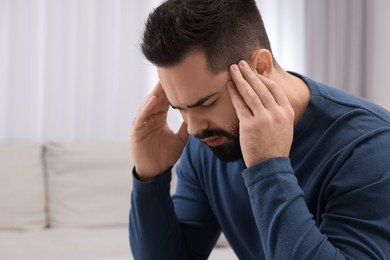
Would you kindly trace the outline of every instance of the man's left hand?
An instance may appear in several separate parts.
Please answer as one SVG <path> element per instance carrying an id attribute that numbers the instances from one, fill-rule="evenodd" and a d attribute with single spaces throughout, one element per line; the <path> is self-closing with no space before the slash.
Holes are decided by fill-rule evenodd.
<path id="1" fill-rule="evenodd" d="M 240 122 L 240 142 L 243 155 L 246 166 L 250 167 L 258 163 L 271 158 L 280 157 L 288 157 L 292 145 L 294 122 L 294 111 L 284 91 L 275 82 L 264 76 L 259 74 L 256 70 L 252 70 L 248 63 L 241 60 L 238 64 L 231 65 L 230 72 L 232 79 L 228 84 L 228 90 L 233 104 Z"/>

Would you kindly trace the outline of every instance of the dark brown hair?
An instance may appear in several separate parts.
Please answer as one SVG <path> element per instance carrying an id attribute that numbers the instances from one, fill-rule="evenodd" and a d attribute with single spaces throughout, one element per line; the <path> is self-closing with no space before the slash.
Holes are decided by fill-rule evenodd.
<path id="1" fill-rule="evenodd" d="M 197 50 L 204 51 L 210 70 L 216 73 L 228 68 L 230 64 L 236 63 L 242 59 L 250 61 L 253 51 L 257 48 L 267 49 L 272 53 L 270 43 L 259 11 L 254 0 L 168 0 L 163 3 L 148 16 L 141 46 L 144 55 L 149 61 L 158 66 L 173 66 L 180 62 L 189 52 Z"/>

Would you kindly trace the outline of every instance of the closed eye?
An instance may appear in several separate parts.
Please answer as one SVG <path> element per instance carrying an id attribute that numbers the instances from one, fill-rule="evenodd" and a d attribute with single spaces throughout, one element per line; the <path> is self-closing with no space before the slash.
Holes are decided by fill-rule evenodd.
<path id="1" fill-rule="evenodd" d="M 212 101 L 211 103 L 203 104 L 200 106 L 201 108 L 208 109 L 214 106 L 216 102 L 216 100 Z"/>
<path id="2" fill-rule="evenodd" d="M 217 98 L 213 101 L 210 102 L 211 98 L 216 95 L 218 94 L 216 93 L 214 93 L 206 97 L 202 98 L 195 102 L 191 104 L 186 106 L 186 109 L 196 108 L 196 107 L 200 108 L 204 108 L 206 109 L 212 107 L 216 102 L 218 98 Z M 184 109 L 183 107 L 175 106 L 170 103 L 171 108 L 176 109 L 180 111 L 183 111 Z"/>

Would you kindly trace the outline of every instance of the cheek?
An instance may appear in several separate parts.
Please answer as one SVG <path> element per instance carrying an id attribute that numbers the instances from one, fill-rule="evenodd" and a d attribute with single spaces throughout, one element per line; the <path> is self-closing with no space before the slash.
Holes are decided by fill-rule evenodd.
<path id="1" fill-rule="evenodd" d="M 186 113 L 182 112 L 184 111 L 179 111 L 180 114 L 184 122 L 187 123 L 187 120 Z"/>
<path id="2" fill-rule="evenodd" d="M 237 125 L 238 119 L 235 109 L 233 105 L 230 101 L 230 99 L 226 102 L 221 103 L 215 108 L 215 112 L 212 113 L 206 112 L 211 117 L 212 115 L 212 119 L 210 119 L 212 128 L 217 128 L 222 129 L 227 131 L 231 131 L 232 125 Z"/>
<path id="3" fill-rule="evenodd" d="M 237 114 L 232 102 L 229 96 L 227 96 L 222 104 L 221 102 L 221 111 L 222 109 L 221 117 L 223 117 L 229 121 L 230 123 L 233 122 L 237 122 L 238 120 Z"/>

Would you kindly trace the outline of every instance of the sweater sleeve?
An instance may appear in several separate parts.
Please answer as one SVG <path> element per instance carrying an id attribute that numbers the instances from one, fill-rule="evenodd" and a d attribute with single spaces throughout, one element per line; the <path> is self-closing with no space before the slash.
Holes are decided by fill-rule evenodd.
<path id="1" fill-rule="evenodd" d="M 326 188 L 325 208 L 321 218 L 321 223 L 317 226 L 303 199 L 303 191 L 299 186 L 288 158 L 276 158 L 268 160 L 245 170 L 243 174 L 244 180 L 249 192 L 253 212 L 259 232 L 261 236 L 266 259 L 387 259 L 390 255 L 390 205 L 388 201 L 390 194 L 390 165 L 388 157 L 390 149 L 383 138 L 389 138 L 388 134 L 377 137 L 357 146 L 348 156 L 346 160 L 340 165 L 336 175 Z"/>
<path id="2" fill-rule="evenodd" d="M 175 195 L 171 199 L 170 192 L 171 171 L 169 171 L 150 182 L 141 182 L 136 178 L 136 174 L 133 170 L 133 188 L 131 202 L 131 207 L 129 225 L 130 243 L 132 252 L 135 259 L 163 259 L 172 260 L 177 259 L 181 260 L 190 259 L 207 259 L 220 234 L 220 229 L 210 207 L 207 197 L 204 193 L 196 176 L 195 168 L 191 162 L 188 144 L 183 154 L 177 167 L 178 182 Z"/>
<path id="3" fill-rule="evenodd" d="M 133 170 L 133 187 L 131 199 L 131 207 L 129 221 L 129 228 L 130 244 L 134 259 L 186 259 L 185 247 L 183 237 L 180 226 L 177 221 L 172 201 L 170 195 L 170 190 L 171 170 L 153 180 L 148 182 L 143 182 L 137 179 L 135 170 Z"/>

